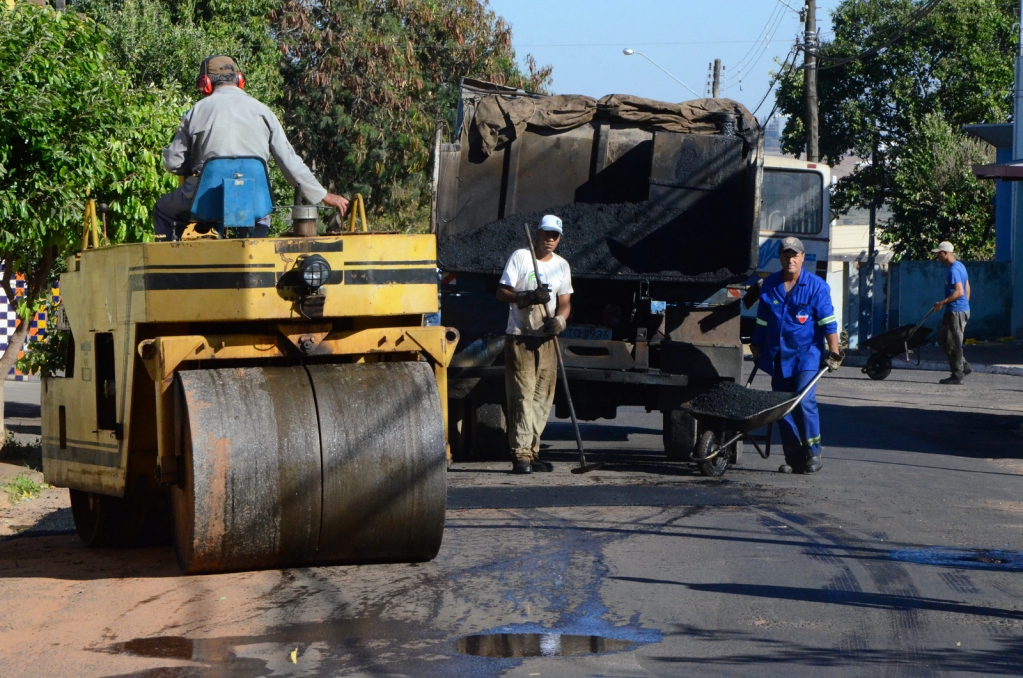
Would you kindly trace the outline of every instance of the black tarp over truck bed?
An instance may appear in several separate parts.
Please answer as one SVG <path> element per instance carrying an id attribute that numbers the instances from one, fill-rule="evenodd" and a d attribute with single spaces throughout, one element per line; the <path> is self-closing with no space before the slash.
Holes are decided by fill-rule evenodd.
<path id="1" fill-rule="evenodd" d="M 510 252 L 522 245 L 522 223 L 535 224 L 543 213 L 556 213 L 564 222 L 565 236 L 558 252 L 571 263 L 574 278 L 617 279 L 718 287 L 747 280 L 757 269 L 760 175 L 762 168 L 759 125 L 741 104 L 722 98 L 671 104 L 613 94 L 598 101 L 582 96 L 538 96 L 479 82 L 464 81 L 455 143 L 438 143 L 434 228 L 438 238 L 438 263 L 448 272 L 499 274 Z M 660 299 L 679 296 L 662 285 Z M 728 125 L 735 135 L 721 134 Z"/>
<path id="2" fill-rule="evenodd" d="M 638 405 L 664 412 L 666 450 L 673 459 L 687 459 L 695 443 L 696 425 L 678 406 L 692 396 L 694 385 L 738 379 L 742 362 L 736 291 L 724 287 L 748 280 L 757 270 L 762 159 L 761 127 L 742 105 L 726 99 L 703 99 L 675 105 L 617 94 L 601 98 L 537 95 L 465 79 L 452 143 L 436 138 L 433 226 L 438 242 L 438 265 L 446 274 L 441 296 L 444 323 L 459 328 L 462 339 L 449 374 L 454 449 L 495 450 L 502 448 L 504 387 L 502 352 L 508 308 L 494 298 L 499 274 L 511 252 L 524 246 L 523 224 L 535 226 L 544 212 L 561 216 L 566 231 L 557 251 L 571 263 L 574 289 L 569 327 L 561 342 L 569 380 L 577 413 L 581 419 L 614 418 L 618 406 Z M 671 302 L 664 314 L 651 312 L 651 299 Z M 558 416 L 568 416 L 559 397 L 555 400 Z"/>

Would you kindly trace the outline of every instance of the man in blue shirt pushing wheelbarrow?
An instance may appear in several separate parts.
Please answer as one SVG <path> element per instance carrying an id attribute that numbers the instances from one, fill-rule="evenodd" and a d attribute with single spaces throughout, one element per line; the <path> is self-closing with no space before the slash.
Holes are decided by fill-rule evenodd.
<path id="1" fill-rule="evenodd" d="M 750 346 L 756 367 L 772 375 L 772 390 L 777 391 L 799 392 L 814 378 L 825 363 L 830 371 L 838 370 L 843 358 L 839 346 L 838 327 L 827 282 L 815 275 L 803 271 L 805 252 L 802 242 L 796 237 L 786 237 L 780 242 L 781 271 L 767 277 L 760 291 L 756 325 Z M 786 464 L 779 469 L 784 472 L 815 473 L 822 469 L 820 421 L 814 386 L 794 411 L 781 420 L 780 429 Z M 826 341 L 828 353 L 822 357 L 822 349 Z"/>

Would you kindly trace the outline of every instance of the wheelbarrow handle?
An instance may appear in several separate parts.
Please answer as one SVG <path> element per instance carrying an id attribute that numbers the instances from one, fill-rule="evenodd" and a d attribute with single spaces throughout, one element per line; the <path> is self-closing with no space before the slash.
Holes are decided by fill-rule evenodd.
<path id="1" fill-rule="evenodd" d="M 918 323 L 914 327 L 912 331 L 906 336 L 910 339 L 914 336 L 917 330 L 922 326 L 929 316 L 935 312 L 933 306 Z"/>

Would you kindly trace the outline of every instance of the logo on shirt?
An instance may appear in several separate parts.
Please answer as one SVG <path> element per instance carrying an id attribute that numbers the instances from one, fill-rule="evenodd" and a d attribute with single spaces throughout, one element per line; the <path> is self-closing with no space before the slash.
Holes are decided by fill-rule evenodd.
<path id="1" fill-rule="evenodd" d="M 796 319 L 798 320 L 800 324 L 805 324 L 806 320 L 810 317 L 808 314 L 801 312 L 796 315 Z"/>
<path id="2" fill-rule="evenodd" d="M 780 302 L 776 299 L 775 299 L 771 301 L 774 305 L 778 305 Z"/>

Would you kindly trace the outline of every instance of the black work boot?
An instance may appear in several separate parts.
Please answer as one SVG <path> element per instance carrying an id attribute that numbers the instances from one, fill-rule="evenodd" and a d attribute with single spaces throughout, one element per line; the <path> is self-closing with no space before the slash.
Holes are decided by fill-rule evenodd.
<path id="1" fill-rule="evenodd" d="M 531 465 L 529 461 L 521 460 L 517 460 L 513 462 L 512 474 L 532 474 L 532 469 Z"/>
<path id="2" fill-rule="evenodd" d="M 540 459 L 533 459 L 530 463 L 531 468 L 533 472 L 541 473 L 552 472 L 554 468 L 553 464 L 539 460 Z"/>
<path id="3" fill-rule="evenodd" d="M 964 377 L 969 375 L 973 372 L 972 367 L 968 362 L 964 364 L 963 373 Z"/>
<path id="4" fill-rule="evenodd" d="M 939 384 L 946 385 L 962 385 L 964 381 L 960 378 L 953 375 L 948 378 L 943 379 L 939 380 Z"/>
<path id="5" fill-rule="evenodd" d="M 804 473 L 809 474 L 816 473 L 821 470 L 823 465 L 822 456 L 819 454 L 814 455 L 812 454 L 807 456 Z"/>
<path id="6" fill-rule="evenodd" d="M 806 456 L 804 451 L 800 448 L 795 450 L 784 450 L 785 464 L 778 470 L 783 473 L 803 473 L 805 469 Z"/>

